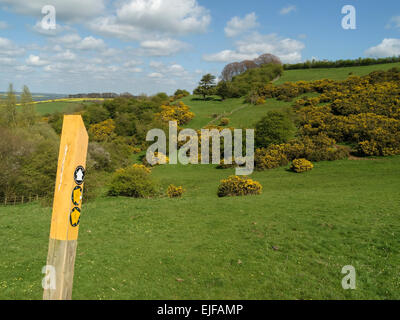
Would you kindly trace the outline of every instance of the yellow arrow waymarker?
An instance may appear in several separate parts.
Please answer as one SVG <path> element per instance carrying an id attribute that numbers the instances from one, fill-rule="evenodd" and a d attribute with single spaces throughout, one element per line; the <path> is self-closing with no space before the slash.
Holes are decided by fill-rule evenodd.
<path id="1" fill-rule="evenodd" d="M 43 299 L 71 299 L 75 259 L 79 227 L 81 220 L 81 215 L 82 195 L 84 182 L 86 161 L 88 144 L 88 135 L 82 119 L 80 115 L 66 115 L 64 119 L 61 138 L 53 206 L 53 210 L 51 222 L 49 247 L 47 265 L 53 267 L 56 273 L 55 277 L 56 281 L 55 289 L 45 289 Z"/>

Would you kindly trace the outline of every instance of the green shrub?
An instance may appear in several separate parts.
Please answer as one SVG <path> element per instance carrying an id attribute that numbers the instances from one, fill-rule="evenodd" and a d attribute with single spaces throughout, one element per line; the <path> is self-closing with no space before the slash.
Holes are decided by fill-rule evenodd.
<path id="1" fill-rule="evenodd" d="M 114 196 L 124 196 L 138 198 L 148 198 L 155 195 L 156 191 L 155 183 L 151 178 L 150 174 L 143 169 L 132 166 L 125 168 L 116 170 L 112 177 L 109 190 L 107 195 Z"/>
<path id="2" fill-rule="evenodd" d="M 260 183 L 249 178 L 242 177 L 238 176 L 231 176 L 227 179 L 222 180 L 218 189 L 218 197 L 235 196 L 254 195 L 258 195 L 262 193 L 262 187 Z"/>
<path id="3" fill-rule="evenodd" d="M 279 144 L 287 142 L 291 138 L 292 138 L 295 131 L 295 127 L 293 122 L 286 113 L 274 111 L 269 111 L 267 115 L 258 122 L 255 127 L 255 143 L 258 148 L 265 148 L 272 144 Z"/>

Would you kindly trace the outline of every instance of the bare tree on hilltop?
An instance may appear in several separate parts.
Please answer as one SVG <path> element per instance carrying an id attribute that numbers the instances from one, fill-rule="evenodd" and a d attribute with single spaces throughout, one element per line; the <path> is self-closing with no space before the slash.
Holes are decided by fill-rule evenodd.
<path id="1" fill-rule="evenodd" d="M 265 64 L 277 64 L 282 65 L 281 60 L 277 57 L 271 54 L 264 54 L 253 60 L 247 60 L 240 62 L 236 62 L 226 65 L 223 71 L 221 76 L 223 81 L 231 81 L 233 77 L 243 73 L 249 69 L 253 69 Z"/>

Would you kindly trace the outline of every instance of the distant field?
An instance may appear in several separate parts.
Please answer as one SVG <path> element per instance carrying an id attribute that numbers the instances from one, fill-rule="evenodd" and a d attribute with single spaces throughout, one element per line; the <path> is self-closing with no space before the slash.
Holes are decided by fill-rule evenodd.
<path id="1" fill-rule="evenodd" d="M 54 113 L 55 112 L 72 112 L 75 108 L 80 106 L 80 105 L 89 103 L 91 102 L 82 102 L 78 101 L 78 102 L 73 101 L 71 102 L 60 101 L 57 101 L 53 102 L 49 102 L 39 103 L 35 104 L 36 111 L 41 115 Z"/>
<path id="2" fill-rule="evenodd" d="M 400 67 L 400 63 L 393 63 L 387 64 L 355 67 L 313 69 L 290 70 L 284 71 L 283 76 L 279 80 L 274 83 L 281 84 L 285 82 L 290 82 L 303 80 L 306 81 L 310 81 L 317 80 L 325 78 L 335 80 L 343 80 L 347 78 L 351 72 L 355 75 L 362 76 L 366 75 L 373 71 L 378 70 L 386 70 L 390 69 L 394 67 Z"/>
<path id="3" fill-rule="evenodd" d="M 261 182 L 264 188 L 262 195 L 219 199 L 216 194 L 219 180 L 233 174 L 233 170 L 218 170 L 210 166 L 164 166 L 156 168 L 153 174 L 161 183 L 164 189 L 171 183 L 184 186 L 188 191 L 181 200 L 153 199 L 102 198 L 83 206 L 76 264 L 73 298 L 78 299 L 400 299 L 400 280 L 398 273 L 400 251 L 398 213 L 400 209 L 397 192 L 400 188 L 400 157 L 373 160 L 325 162 L 316 163 L 314 171 L 299 175 L 280 169 L 254 173 L 252 177 Z M 42 299 L 41 270 L 46 261 L 51 209 L 33 205 L 0 207 L 1 243 L 7 244 L 0 261 L 0 299 Z M 357 271 L 357 290 L 343 290 L 341 286 L 341 268 L 346 265 L 353 265 Z"/>

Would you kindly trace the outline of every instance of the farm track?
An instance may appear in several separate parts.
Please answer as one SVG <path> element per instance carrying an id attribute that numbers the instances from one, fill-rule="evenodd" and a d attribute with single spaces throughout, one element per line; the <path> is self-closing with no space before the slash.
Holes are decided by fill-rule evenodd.
<path id="1" fill-rule="evenodd" d="M 212 125 L 214 123 L 222 118 L 222 117 L 229 116 L 235 113 L 236 112 L 241 110 L 247 107 L 249 105 L 243 105 L 241 106 L 237 108 L 236 108 L 229 113 L 225 114 L 224 112 L 224 114 L 220 114 L 219 116 L 212 120 L 208 123 L 207 123 L 205 127 L 208 126 Z"/>

